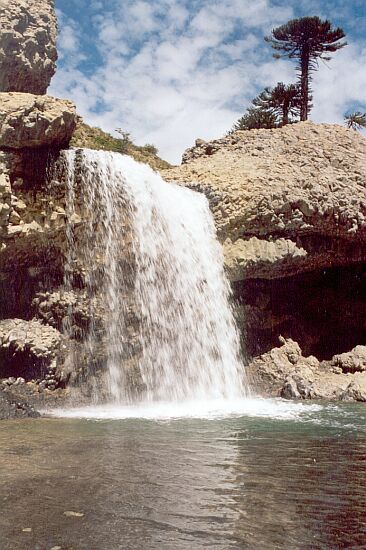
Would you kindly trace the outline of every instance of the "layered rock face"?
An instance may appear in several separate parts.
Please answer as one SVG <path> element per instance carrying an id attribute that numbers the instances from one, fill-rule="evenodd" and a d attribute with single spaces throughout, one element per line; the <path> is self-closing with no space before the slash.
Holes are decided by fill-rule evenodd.
<path id="1" fill-rule="evenodd" d="M 223 246 L 227 271 L 232 283 L 239 325 L 241 329 L 246 353 L 250 357 L 262 356 L 261 369 L 273 373 L 273 364 L 265 354 L 277 346 L 279 336 L 298 341 L 305 356 L 314 355 L 318 357 L 312 367 L 319 376 L 317 389 L 308 394 L 313 397 L 340 396 L 354 374 L 345 370 L 337 380 L 336 388 L 326 395 L 320 391 L 325 367 L 335 354 L 349 352 L 359 344 L 366 344 L 366 140 L 359 134 L 339 126 L 306 122 L 271 130 L 239 131 L 210 143 L 198 139 L 195 146 L 184 153 L 182 166 L 165 172 L 165 178 L 204 193 L 208 199 L 215 218 L 218 234 Z M 282 391 L 287 378 L 279 374 L 281 385 L 266 389 L 271 395 L 290 394 Z M 256 376 L 255 380 L 262 389 L 267 376 Z M 278 360 L 274 369 L 281 370 L 286 361 Z M 305 394 L 294 391 L 291 397 L 303 398 Z M 251 370 L 260 370 L 257 361 Z M 359 393 L 349 391 L 356 398 Z M 336 375 L 331 369 L 329 376 Z"/>
<path id="2" fill-rule="evenodd" d="M 58 358 L 69 345 L 60 331 L 46 323 L 37 314 L 36 296 L 61 284 L 63 277 L 63 256 L 66 199 L 65 184 L 50 181 L 49 173 L 59 154 L 60 149 L 68 145 L 79 118 L 71 102 L 44 95 L 55 71 L 57 26 L 53 0 L 0 0 L 0 377 L 3 381 L 0 391 L 0 417 L 33 416 L 33 410 L 22 405 L 21 393 L 33 394 L 43 390 L 51 392 L 64 385 L 69 374 L 58 369 Z"/>
<path id="3" fill-rule="evenodd" d="M 256 277 L 272 279 L 336 265 L 346 265 L 366 259 L 366 249 L 363 245 L 366 240 L 366 140 L 355 132 L 336 125 L 314 124 L 307 122 L 272 130 L 238 131 L 227 137 L 208 143 L 199 141 L 199 145 L 185 152 L 182 167 L 168 171 L 164 176 L 207 194 L 214 215 L 219 236 L 223 243 L 229 276 L 232 281 Z"/>
<path id="4" fill-rule="evenodd" d="M 76 114 L 75 106 L 71 101 L 59 99 L 48 96 L 41 96 L 25 93 L 16 93 L 0 93 L 0 148 L 19 149 L 41 147 L 60 147 L 67 146 L 75 129 L 78 118 Z"/>
<path id="5" fill-rule="evenodd" d="M 56 44 L 57 24 L 53 0 L 0 0 L 0 91 L 4 92 L 13 91 L 37 94 L 45 94 L 51 79 L 55 72 L 57 56 Z"/>

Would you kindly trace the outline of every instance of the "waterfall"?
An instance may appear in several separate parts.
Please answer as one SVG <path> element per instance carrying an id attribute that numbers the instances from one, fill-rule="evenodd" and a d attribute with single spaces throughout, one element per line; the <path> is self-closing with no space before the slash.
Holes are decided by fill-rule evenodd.
<path id="1" fill-rule="evenodd" d="M 224 272 L 223 255 L 206 197 L 187 188 L 166 182 L 149 167 L 121 154 L 84 150 L 63 152 L 67 173 L 65 179 L 68 189 L 69 213 L 80 212 L 82 221 L 76 232 L 73 222 L 67 230 L 68 242 L 67 267 L 73 258 L 78 258 L 82 266 L 85 290 L 94 309 L 86 340 L 91 360 L 97 355 L 103 339 L 109 396 L 114 403 L 130 403 L 137 400 L 152 401 L 181 401 L 195 399 L 239 398 L 247 394 L 243 364 L 241 360 L 239 338 L 230 305 L 230 287 Z M 65 279 L 70 287 L 70 275 Z M 98 312 L 103 328 L 99 327 Z"/>

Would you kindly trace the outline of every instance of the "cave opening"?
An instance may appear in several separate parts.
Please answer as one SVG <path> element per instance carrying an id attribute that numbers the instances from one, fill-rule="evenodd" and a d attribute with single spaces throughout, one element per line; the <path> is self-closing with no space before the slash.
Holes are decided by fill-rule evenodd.
<path id="1" fill-rule="evenodd" d="M 321 360 L 327 360 L 336 354 L 349 351 L 357 345 L 366 345 L 366 263 L 350 266 L 325 269 L 274 280 L 254 279 L 233 283 L 234 295 L 238 304 L 238 320 L 243 336 L 247 353 L 251 356 L 259 355 L 279 345 L 279 336 L 292 339 L 298 342 L 305 355 L 314 355 Z"/>

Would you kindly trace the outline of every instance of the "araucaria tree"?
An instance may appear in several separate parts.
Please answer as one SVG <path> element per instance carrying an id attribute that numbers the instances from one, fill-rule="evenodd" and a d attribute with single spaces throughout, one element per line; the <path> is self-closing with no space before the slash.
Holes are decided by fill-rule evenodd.
<path id="1" fill-rule="evenodd" d="M 351 129 L 357 130 L 366 129 L 366 113 L 363 113 L 359 111 L 355 112 L 344 116 L 345 122 L 348 128 Z"/>
<path id="2" fill-rule="evenodd" d="M 300 86 L 292 84 L 286 85 L 284 83 L 280 82 L 273 88 L 266 87 L 252 102 L 255 107 L 269 111 L 278 118 L 278 125 L 287 125 L 290 121 L 290 117 L 298 117 L 300 112 L 301 102 Z"/>
<path id="3" fill-rule="evenodd" d="M 252 100 L 251 105 L 246 112 L 234 125 L 231 132 L 238 130 L 265 129 L 280 127 L 296 120 L 299 115 L 300 105 L 300 91 L 298 86 L 293 84 L 287 85 L 279 83 L 273 88 L 267 87 L 257 96 Z"/>
<path id="4" fill-rule="evenodd" d="M 307 17 L 291 20 L 287 23 L 277 28 L 273 29 L 271 36 L 264 37 L 276 51 L 273 57 L 278 58 L 286 57 L 298 60 L 297 68 L 299 75 L 299 81 L 301 93 L 301 99 L 300 120 L 303 121 L 307 120 L 310 109 L 310 84 L 312 72 L 318 68 L 318 59 L 329 61 L 331 58 L 329 54 L 335 52 L 343 47 L 348 43 L 341 40 L 346 36 L 342 28 L 333 28 L 331 22 L 327 20 L 321 20 L 318 16 Z"/>
<path id="5" fill-rule="evenodd" d="M 277 116 L 267 109 L 256 108 L 254 107 L 249 107 L 246 112 L 233 126 L 229 133 L 239 130 L 247 130 L 258 129 L 267 128 L 265 129 L 274 128 L 277 126 Z"/>

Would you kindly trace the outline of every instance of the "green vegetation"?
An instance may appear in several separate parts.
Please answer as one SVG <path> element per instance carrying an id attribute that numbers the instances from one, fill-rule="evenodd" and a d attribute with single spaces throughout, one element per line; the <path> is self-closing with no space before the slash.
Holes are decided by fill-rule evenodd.
<path id="1" fill-rule="evenodd" d="M 234 125 L 231 131 L 256 129 L 265 128 L 276 128 L 294 122 L 299 114 L 301 99 L 299 86 L 293 84 L 287 85 L 281 82 L 273 88 L 266 87 L 258 96 L 253 99 L 251 105 L 246 112 Z"/>
<path id="2" fill-rule="evenodd" d="M 276 125 L 285 125 L 292 121 L 289 117 L 295 117 L 299 115 L 301 100 L 300 90 L 299 86 L 293 84 L 287 85 L 281 82 L 272 89 L 268 87 L 253 100 L 253 105 L 260 110 L 268 111 L 276 117 Z"/>
<path id="3" fill-rule="evenodd" d="M 252 106 L 248 108 L 246 113 L 233 125 L 231 132 L 239 130 L 247 130 L 265 128 L 273 128 L 277 126 L 277 120 L 276 115 L 271 112 L 267 109 L 261 108 L 256 108 L 254 105 L 254 101 L 253 99 Z"/>
<path id="4" fill-rule="evenodd" d="M 92 127 L 80 122 L 77 126 L 70 143 L 71 147 L 79 147 L 116 152 L 123 154 L 129 155 L 137 161 L 145 163 L 149 165 L 156 170 L 163 170 L 172 167 L 168 162 L 162 159 L 157 155 L 158 151 L 156 147 L 150 144 L 139 146 L 135 145 L 132 140 L 129 133 L 119 129 L 117 131 L 121 136 L 121 138 L 116 138 L 98 128 Z"/>
<path id="5" fill-rule="evenodd" d="M 271 35 L 264 38 L 276 52 L 272 57 L 281 58 L 297 59 L 298 83 L 286 85 L 280 81 L 274 88 L 267 87 L 254 99 L 244 115 L 235 123 L 231 131 L 281 127 L 287 124 L 307 120 L 312 106 L 312 98 L 310 85 L 312 78 L 312 74 L 318 67 L 319 60 L 330 61 L 330 54 L 346 46 L 347 42 L 341 40 L 345 37 L 344 31 L 340 27 L 334 28 L 329 20 L 322 20 L 316 16 L 290 20 L 285 24 L 272 30 Z M 358 112 L 344 118 L 349 128 L 359 129 L 365 127 L 364 114 Z"/>
<path id="6" fill-rule="evenodd" d="M 285 57 L 298 60 L 296 69 L 298 73 L 301 97 L 300 118 L 301 122 L 307 120 L 311 108 L 310 101 L 310 87 L 311 75 L 318 67 L 318 60 L 328 61 L 332 58 L 328 55 L 344 47 L 348 43 L 340 41 L 346 36 L 342 28 L 333 28 L 331 22 L 327 20 L 322 20 L 318 17 L 303 17 L 303 18 L 291 20 L 285 24 L 277 28 L 273 29 L 271 36 L 264 37 L 278 53 L 273 54 L 275 58 L 281 58 Z"/>
<path id="7" fill-rule="evenodd" d="M 349 129 L 358 130 L 365 129 L 366 127 L 366 113 L 363 113 L 359 111 L 355 112 L 344 116 L 345 123 Z"/>

